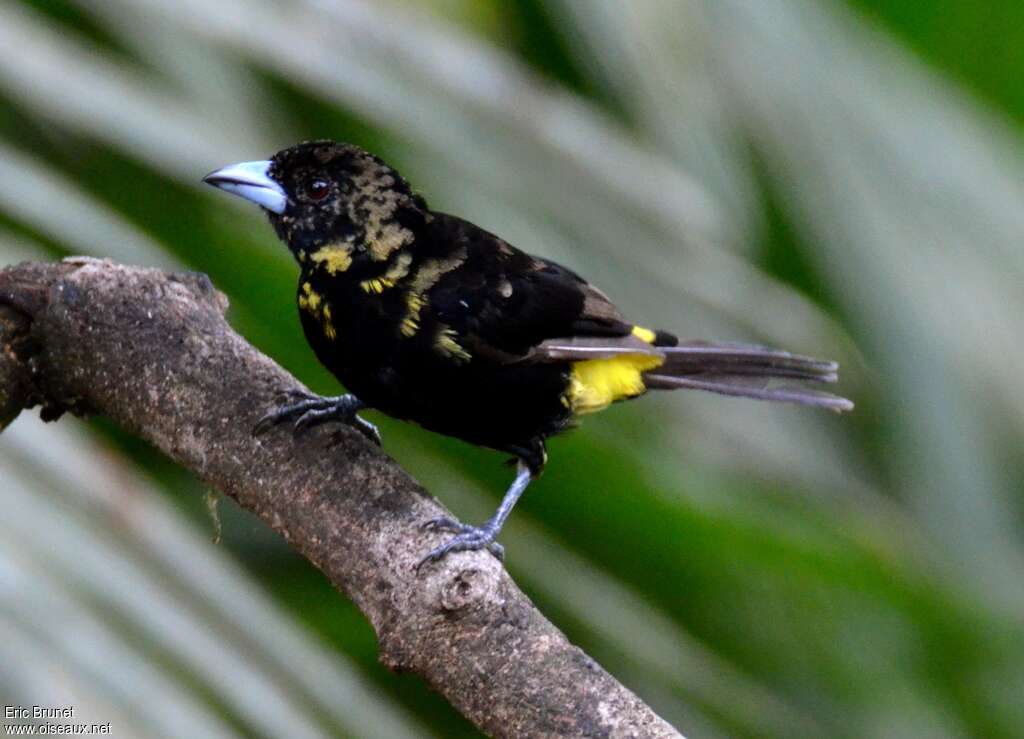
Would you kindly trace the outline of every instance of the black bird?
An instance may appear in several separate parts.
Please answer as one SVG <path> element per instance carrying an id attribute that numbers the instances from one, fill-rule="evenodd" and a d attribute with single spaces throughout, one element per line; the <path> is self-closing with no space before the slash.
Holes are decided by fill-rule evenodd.
<path id="1" fill-rule="evenodd" d="M 547 462 L 545 439 L 571 427 L 578 417 L 655 389 L 693 388 L 729 395 L 798 403 L 841 411 L 853 409 L 849 400 L 794 384 L 776 385 L 776 379 L 834 383 L 838 365 L 753 345 L 697 341 L 680 343 L 671 333 L 644 328 L 628 321 L 603 293 L 574 272 L 554 262 L 529 255 L 468 221 L 432 209 L 391 166 L 355 145 L 316 140 L 281 150 L 270 159 L 227 166 L 206 176 L 203 181 L 263 206 L 277 234 L 300 264 L 298 303 L 302 329 L 319 359 L 352 394 L 335 397 L 302 397 L 267 414 L 256 430 L 290 419 L 299 429 L 331 420 L 350 423 L 379 444 L 376 428 L 355 413 L 369 407 L 432 430 L 510 454 L 518 461 L 516 476 L 494 516 L 478 528 L 443 517 L 426 524 L 456 534 L 426 556 L 423 561 L 436 560 L 450 552 L 487 547 L 500 558 L 503 548 L 494 540 L 518 498 Z"/>

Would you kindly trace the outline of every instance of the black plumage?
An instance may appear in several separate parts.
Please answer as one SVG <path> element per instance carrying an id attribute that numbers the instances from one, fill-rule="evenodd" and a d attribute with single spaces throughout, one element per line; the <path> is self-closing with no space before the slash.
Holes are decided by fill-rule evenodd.
<path id="1" fill-rule="evenodd" d="M 570 288 L 563 274 L 514 250 L 498 251 L 499 240 L 465 222 L 443 214 L 434 214 L 418 230 L 413 248 L 357 271 L 355 264 L 344 274 L 331 274 L 311 258 L 303 266 L 299 291 L 307 284 L 330 305 L 334 337 L 325 332 L 322 318 L 314 311 L 302 310 L 302 323 L 308 340 L 323 363 L 363 402 L 394 417 L 414 421 L 425 428 L 519 455 L 534 446 L 533 441 L 558 432 L 572 415 L 560 399 L 567 383 L 566 368 L 560 364 L 520 362 L 533 346 L 551 335 L 567 335 L 582 306 L 582 293 Z M 360 283 L 384 278 L 396 260 L 405 253 L 412 254 L 407 274 L 379 292 L 361 287 Z M 542 460 L 530 460 L 538 469 Z"/>
<path id="2" fill-rule="evenodd" d="M 300 426 L 335 419 L 352 422 L 373 438 L 377 432 L 354 412 L 364 406 L 473 443 L 510 453 L 520 461 L 519 474 L 497 514 L 482 527 L 468 527 L 446 518 L 431 524 L 455 532 L 456 536 L 427 556 L 433 560 L 453 550 L 487 547 L 500 554 L 494 539 L 518 496 L 546 461 L 545 439 L 571 426 L 578 416 L 652 389 L 695 388 L 732 395 L 794 402 L 846 411 L 849 401 L 795 384 L 778 387 L 775 380 L 835 382 L 837 365 L 756 346 L 699 342 L 679 343 L 670 333 L 635 326 L 598 290 L 565 266 L 521 252 L 498 237 L 458 217 L 432 211 L 401 176 L 380 159 L 352 145 L 319 140 L 283 150 L 268 161 L 236 165 L 208 175 L 207 181 L 263 204 L 276 231 L 300 264 L 298 303 L 303 332 L 319 359 L 353 394 L 336 399 L 306 398 L 269 414 L 267 424 L 297 417 Z"/>

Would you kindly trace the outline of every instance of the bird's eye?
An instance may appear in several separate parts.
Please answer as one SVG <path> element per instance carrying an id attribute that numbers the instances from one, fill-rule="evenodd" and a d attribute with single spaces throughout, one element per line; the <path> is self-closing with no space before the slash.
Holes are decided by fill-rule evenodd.
<path id="1" fill-rule="evenodd" d="M 316 179 L 311 182 L 308 187 L 308 193 L 310 198 L 315 201 L 323 200 L 328 194 L 330 190 L 329 182 L 321 179 Z"/>

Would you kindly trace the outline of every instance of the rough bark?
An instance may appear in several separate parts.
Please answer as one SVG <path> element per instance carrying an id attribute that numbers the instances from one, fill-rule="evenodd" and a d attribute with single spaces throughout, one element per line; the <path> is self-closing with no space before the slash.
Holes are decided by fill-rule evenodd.
<path id="1" fill-rule="evenodd" d="M 416 562 L 445 535 L 423 531 L 420 524 L 447 511 L 388 457 L 355 431 L 319 429 L 297 438 L 285 427 L 254 438 L 252 426 L 283 391 L 305 389 L 289 374 L 238 336 L 223 319 L 227 302 L 204 275 L 167 273 L 87 259 L 72 259 L 56 264 L 23 264 L 0 271 L 0 428 L 23 408 L 41 403 L 45 416 L 103 414 L 155 445 L 207 483 L 263 518 L 359 606 L 377 631 L 381 661 L 393 670 L 418 673 L 474 723 L 490 735 L 513 737 L 674 737 L 680 735 L 555 628 L 520 591 L 497 560 L 487 553 L 459 553 L 416 571 Z"/>

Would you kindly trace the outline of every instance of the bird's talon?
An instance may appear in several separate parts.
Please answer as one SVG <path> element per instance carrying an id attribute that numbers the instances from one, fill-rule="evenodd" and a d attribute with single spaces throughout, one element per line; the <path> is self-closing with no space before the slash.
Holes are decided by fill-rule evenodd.
<path id="1" fill-rule="evenodd" d="M 302 413 L 293 424 L 293 431 L 296 436 L 300 436 L 304 434 L 315 425 L 317 420 L 324 415 L 323 411 L 313 408 Z"/>
<path id="2" fill-rule="evenodd" d="M 260 435 L 276 425 L 286 421 L 293 421 L 293 431 L 296 436 L 300 436 L 313 427 L 322 423 L 335 420 L 352 426 L 372 442 L 381 445 L 381 437 L 377 427 L 357 416 L 357 410 L 364 406 L 355 396 L 326 397 L 312 396 L 302 391 L 285 391 L 280 395 L 293 401 L 272 409 L 259 420 L 253 430 L 254 435 Z"/>
<path id="3" fill-rule="evenodd" d="M 451 517 L 442 515 L 424 522 L 421 526 L 424 530 L 445 531 L 453 531 L 459 533 L 463 533 L 465 529 L 473 528 L 459 522 Z"/>
<path id="4" fill-rule="evenodd" d="M 376 426 L 366 421 L 358 416 L 354 416 L 352 420 L 343 421 L 348 425 L 357 431 L 367 439 L 378 446 L 382 446 L 382 438 L 380 433 Z M 329 441 L 331 445 L 336 445 L 341 443 L 345 438 L 345 434 L 340 429 L 331 434 Z"/>
<path id="5" fill-rule="evenodd" d="M 475 527 L 460 523 L 447 516 L 440 516 L 424 523 L 423 527 L 429 530 L 446 530 L 458 532 L 453 538 L 432 550 L 418 562 L 417 569 L 429 562 L 437 562 L 452 552 L 486 549 L 501 562 L 504 556 L 504 547 L 493 539 L 497 532 L 485 527 Z"/>
<path id="6" fill-rule="evenodd" d="M 283 421 L 286 420 L 289 414 L 283 413 L 281 408 L 275 408 L 261 417 L 253 428 L 253 434 L 258 436 L 266 432 Z"/>
<path id="7" fill-rule="evenodd" d="M 363 419 L 357 415 L 353 415 L 352 425 L 369 440 L 378 446 L 382 446 L 382 438 L 378 428 L 373 424 Z"/>

